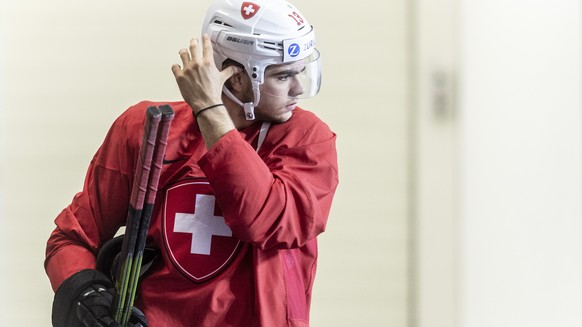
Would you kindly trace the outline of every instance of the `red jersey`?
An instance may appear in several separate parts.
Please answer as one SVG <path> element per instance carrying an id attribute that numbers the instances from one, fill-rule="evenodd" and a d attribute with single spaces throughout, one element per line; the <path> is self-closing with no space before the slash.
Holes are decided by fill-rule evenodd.
<path id="1" fill-rule="evenodd" d="M 266 134 L 264 124 L 258 122 L 243 130 L 229 132 L 207 150 L 190 108 L 183 102 L 170 103 L 176 113 L 171 128 L 148 237 L 148 245 L 160 249 L 161 259 L 155 264 L 141 283 L 135 306 L 143 310 L 151 326 L 308 326 L 311 294 L 316 269 L 317 249 L 316 236 L 324 231 L 338 179 L 335 134 L 313 114 L 297 107 L 288 122 L 270 125 Z M 142 102 L 130 108 L 116 120 L 90 164 L 83 189 L 55 219 L 56 227 L 48 240 L 45 267 L 54 291 L 68 277 L 80 270 L 95 267 L 95 256 L 101 244 L 112 238 L 125 223 L 147 107 L 162 103 Z"/>

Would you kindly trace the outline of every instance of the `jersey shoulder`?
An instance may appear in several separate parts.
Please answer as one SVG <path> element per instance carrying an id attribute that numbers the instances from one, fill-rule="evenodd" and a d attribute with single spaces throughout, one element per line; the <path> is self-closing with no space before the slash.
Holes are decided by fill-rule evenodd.
<path id="1" fill-rule="evenodd" d="M 175 113 L 174 121 L 181 121 L 186 120 L 190 121 L 192 117 L 192 113 L 190 108 L 184 101 L 167 102 L 141 101 L 141 102 L 135 104 L 126 109 L 115 121 L 112 126 L 112 129 L 118 129 L 130 135 L 134 135 L 133 131 L 141 131 L 145 123 L 146 111 L 148 107 L 153 106 L 170 105 Z"/>
<path id="2" fill-rule="evenodd" d="M 293 112 L 292 117 L 286 122 L 272 125 L 273 137 L 280 140 L 284 139 L 295 143 L 298 145 L 305 143 L 315 143 L 335 137 L 335 133 L 331 130 L 327 124 L 320 119 L 317 115 L 310 111 L 300 108 L 296 108 Z"/>

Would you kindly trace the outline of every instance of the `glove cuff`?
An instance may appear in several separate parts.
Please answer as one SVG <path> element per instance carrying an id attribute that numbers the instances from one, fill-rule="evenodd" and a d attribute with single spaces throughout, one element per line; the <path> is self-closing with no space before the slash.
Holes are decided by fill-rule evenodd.
<path id="1" fill-rule="evenodd" d="M 90 269 L 86 269 L 78 272 L 66 279 L 58 289 L 55 295 L 52 310 L 52 323 L 54 327 L 69 327 L 80 326 L 76 314 L 76 309 L 78 298 L 85 289 L 92 285 L 98 284 L 102 285 L 106 288 L 110 288 L 114 287 L 112 281 L 104 274 L 96 270 Z"/>

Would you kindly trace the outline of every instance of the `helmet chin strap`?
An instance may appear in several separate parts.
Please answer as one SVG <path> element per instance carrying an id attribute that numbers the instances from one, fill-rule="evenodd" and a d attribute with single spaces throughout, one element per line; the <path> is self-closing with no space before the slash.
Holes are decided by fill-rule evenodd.
<path id="1" fill-rule="evenodd" d="M 254 110 L 255 106 L 255 102 L 258 103 L 260 99 L 259 87 L 257 83 L 256 85 L 253 85 L 253 89 L 254 97 L 257 100 L 254 102 L 250 102 L 244 103 L 240 100 L 225 86 L 223 86 L 223 93 L 229 98 L 239 105 L 244 108 L 245 116 L 246 120 L 255 120 L 255 115 Z"/>

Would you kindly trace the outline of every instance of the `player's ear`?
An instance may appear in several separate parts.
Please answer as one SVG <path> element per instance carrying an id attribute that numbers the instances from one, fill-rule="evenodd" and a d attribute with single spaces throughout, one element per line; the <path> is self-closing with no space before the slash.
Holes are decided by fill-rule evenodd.
<path id="1" fill-rule="evenodd" d="M 250 79 L 246 73 L 243 65 L 235 61 L 230 59 L 226 59 L 222 66 L 223 69 L 229 66 L 235 66 L 239 68 L 237 73 L 235 73 L 227 80 L 225 84 L 231 91 L 236 93 L 238 92 L 242 92 L 247 89 L 250 84 Z"/>
<path id="2" fill-rule="evenodd" d="M 239 72 L 234 74 L 228 79 L 227 84 L 234 93 L 242 92 L 245 90 L 249 88 L 250 82 L 249 78 L 247 75 L 244 70 L 239 70 Z"/>

